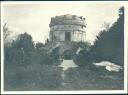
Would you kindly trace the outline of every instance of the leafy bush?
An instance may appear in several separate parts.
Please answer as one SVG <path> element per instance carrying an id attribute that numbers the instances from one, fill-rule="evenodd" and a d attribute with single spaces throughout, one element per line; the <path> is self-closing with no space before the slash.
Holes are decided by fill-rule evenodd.
<path id="1" fill-rule="evenodd" d="M 80 54 L 76 54 L 74 58 L 75 63 L 80 66 L 83 66 L 92 65 L 90 64 L 91 62 L 90 58 L 91 60 L 90 56 L 90 52 L 89 52 L 91 45 L 89 42 L 79 42 L 78 44 L 77 42 L 78 48 L 79 46 L 82 50 L 78 53 Z"/>

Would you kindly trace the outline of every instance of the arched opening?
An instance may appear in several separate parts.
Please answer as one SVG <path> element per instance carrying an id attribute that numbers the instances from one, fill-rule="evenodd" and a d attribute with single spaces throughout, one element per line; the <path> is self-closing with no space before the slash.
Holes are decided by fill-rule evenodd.
<path id="1" fill-rule="evenodd" d="M 65 60 L 71 60 L 72 58 L 72 52 L 70 50 L 66 50 L 65 52 L 64 50 L 63 56 Z"/>

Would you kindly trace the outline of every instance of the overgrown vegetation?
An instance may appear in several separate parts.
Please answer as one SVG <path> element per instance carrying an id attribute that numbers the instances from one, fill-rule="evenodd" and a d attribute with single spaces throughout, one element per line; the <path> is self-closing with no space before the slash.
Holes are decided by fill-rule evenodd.
<path id="1" fill-rule="evenodd" d="M 120 7 L 119 13 L 119 17 L 117 21 L 107 30 L 105 30 L 101 31 L 99 35 L 97 36 L 97 40 L 95 41 L 94 46 L 91 47 L 91 52 L 93 56 L 93 60 L 98 62 L 99 61 L 107 60 L 108 61 L 115 63 L 119 65 L 123 65 L 124 62 L 123 61 L 124 53 L 123 55 L 124 49 L 123 51 L 124 47 L 124 11 L 123 6 L 121 9 Z"/>
<path id="2" fill-rule="evenodd" d="M 111 74 L 106 71 L 102 70 L 100 70 L 94 67 L 93 62 L 108 61 L 112 62 L 119 65 L 123 65 L 124 51 L 124 9 L 123 7 L 119 9 L 119 17 L 118 19 L 109 29 L 101 31 L 93 45 L 92 47 L 89 42 L 82 42 L 74 43 L 73 41 L 73 47 L 71 51 L 73 58 L 74 62 L 80 66 L 76 69 L 71 69 L 66 72 L 67 77 L 70 81 L 69 85 L 65 87 L 64 88 L 61 84 L 63 80 L 61 76 L 62 70 L 62 69 L 57 67 L 56 64 L 60 63 L 58 59 L 59 59 L 59 52 L 58 54 L 59 47 L 52 50 L 52 52 L 47 52 L 50 50 L 45 46 L 49 43 L 48 39 L 46 44 L 40 43 L 35 43 L 32 39 L 31 35 L 30 35 L 26 33 L 18 35 L 18 37 L 10 43 L 8 40 L 8 35 L 9 37 L 10 32 L 8 28 L 4 26 L 4 42 L 7 41 L 4 44 L 4 65 L 5 69 L 4 73 L 5 85 L 5 90 L 66 90 L 64 89 L 69 90 L 79 89 L 77 90 L 93 89 L 97 88 L 98 89 L 123 89 L 123 74 L 111 73 Z M 76 54 L 76 51 L 79 47 L 83 49 L 79 52 L 79 54 Z M 116 83 L 114 84 L 110 84 L 114 82 Z"/>
<path id="3" fill-rule="evenodd" d="M 89 51 L 86 51 L 86 50 L 80 53 L 78 56 L 79 57 L 78 60 L 79 61 L 85 65 L 88 63 L 104 61 L 109 61 L 114 63 L 118 65 L 122 65 L 123 66 L 124 61 L 123 57 L 124 59 L 124 9 L 122 6 L 119 10 L 119 18 L 117 20 L 109 29 L 101 31 L 98 36 L 97 35 L 96 41 L 95 41 L 93 46 L 91 46 Z"/>
<path id="4" fill-rule="evenodd" d="M 9 44 L 11 45 L 5 45 L 4 50 L 5 57 L 4 61 L 5 73 L 4 71 L 5 85 L 5 90 L 56 90 L 61 82 L 61 69 L 56 66 L 55 67 L 55 62 L 57 62 L 57 58 L 52 54 L 56 54 L 55 51 L 55 50 L 51 53 L 47 53 L 47 49 L 46 49 L 44 44 L 40 43 L 34 43 L 31 36 L 29 34 L 25 33 L 24 34 L 20 34 L 16 39 L 17 40 L 11 41 L 13 42 Z"/>

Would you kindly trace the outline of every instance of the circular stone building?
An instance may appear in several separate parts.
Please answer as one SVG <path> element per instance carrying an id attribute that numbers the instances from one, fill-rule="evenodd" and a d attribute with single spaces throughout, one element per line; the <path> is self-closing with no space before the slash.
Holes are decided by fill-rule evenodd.
<path id="1" fill-rule="evenodd" d="M 50 41 L 56 41 L 54 42 L 62 41 L 69 42 L 74 41 L 78 42 L 86 40 L 85 39 L 85 29 L 86 27 L 85 18 L 81 16 L 72 15 L 68 14 L 65 15 L 64 15 L 53 17 L 51 19 L 51 21 L 49 25 L 50 29 Z"/>

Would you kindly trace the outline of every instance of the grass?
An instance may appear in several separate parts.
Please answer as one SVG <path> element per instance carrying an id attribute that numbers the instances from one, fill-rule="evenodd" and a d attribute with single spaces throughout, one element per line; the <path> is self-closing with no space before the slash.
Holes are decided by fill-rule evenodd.
<path id="1" fill-rule="evenodd" d="M 92 70 L 85 66 L 74 68 L 68 69 L 65 73 L 66 78 L 64 79 L 62 79 L 61 75 L 63 71 L 62 72 L 62 68 L 58 67 L 56 66 L 58 65 L 53 65 L 35 64 L 30 64 L 32 65 L 24 66 L 6 65 L 5 66 L 4 78 L 5 80 L 4 86 L 6 91 L 28 91 L 39 91 L 58 90 L 113 90 L 119 90 L 123 89 L 123 71 L 118 73 L 119 72 L 109 72 L 102 69 L 98 69 Z M 62 85 L 62 83 L 67 83 L 64 85 Z"/>

